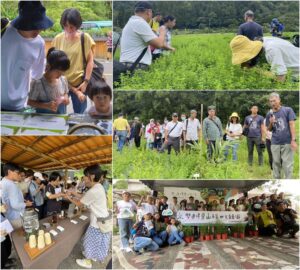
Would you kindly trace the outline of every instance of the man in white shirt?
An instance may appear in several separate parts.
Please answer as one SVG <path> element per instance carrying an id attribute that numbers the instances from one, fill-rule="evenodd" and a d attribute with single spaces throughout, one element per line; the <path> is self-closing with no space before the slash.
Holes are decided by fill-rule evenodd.
<path id="1" fill-rule="evenodd" d="M 169 209 L 171 209 L 173 213 L 173 214 L 176 218 L 177 211 L 181 210 L 180 209 L 180 204 L 179 206 L 177 197 L 173 197 L 172 199 L 174 200 L 168 205 L 169 207 Z"/>
<path id="2" fill-rule="evenodd" d="M 172 153 L 171 152 L 172 146 L 174 149 L 176 154 L 180 152 L 180 138 L 182 134 L 183 129 L 183 125 L 181 121 L 180 123 L 178 120 L 178 115 L 177 113 L 173 113 L 172 116 L 172 121 L 168 122 L 168 123 L 165 129 L 165 148 L 166 146 L 168 150 L 168 154 Z"/>
<path id="3" fill-rule="evenodd" d="M 254 66 L 258 63 L 260 59 L 265 59 L 271 67 L 272 74 L 264 73 L 267 76 L 274 76 L 275 74 L 277 80 L 284 82 L 289 68 L 292 72 L 292 76 L 294 81 L 299 81 L 299 49 L 289 42 L 280 38 L 274 37 L 264 37 L 262 41 L 258 40 L 252 41 L 246 37 L 241 35 L 238 35 L 232 39 L 230 45 L 232 52 L 232 64 L 235 65 L 241 64 L 242 67 L 250 68 Z"/>
<path id="4" fill-rule="evenodd" d="M 201 126 L 200 121 L 196 118 L 197 114 L 197 111 L 195 110 L 191 110 L 190 113 L 190 117 L 184 121 L 183 126 L 184 141 L 184 145 L 195 144 L 195 143 L 198 144 L 198 141 L 200 137 L 200 132 Z"/>
<path id="5" fill-rule="evenodd" d="M 149 23 L 152 18 L 152 4 L 147 1 L 139 1 L 135 6 L 135 14 L 129 20 L 125 26 L 122 32 L 122 36 L 120 45 L 121 49 L 120 56 L 120 62 L 124 64 L 129 67 L 134 63 L 141 54 L 145 48 L 148 48 L 145 54 L 140 61 L 136 68 L 144 69 L 151 65 L 152 61 L 151 48 L 147 45 L 150 45 L 156 48 L 164 48 L 165 44 L 165 39 L 166 29 L 161 27 L 158 37 L 154 34 L 149 24 Z"/>
<path id="6" fill-rule="evenodd" d="M 46 15 L 45 10 L 40 1 L 19 1 L 19 16 L 11 22 L 1 39 L 2 44 L 1 49 L 1 109 L 8 111 L 22 111 L 26 105 L 30 82 L 31 79 L 40 79 L 43 75 L 45 64 L 44 40 L 42 38 L 39 34 L 42 30 L 52 27 L 53 23 Z"/>

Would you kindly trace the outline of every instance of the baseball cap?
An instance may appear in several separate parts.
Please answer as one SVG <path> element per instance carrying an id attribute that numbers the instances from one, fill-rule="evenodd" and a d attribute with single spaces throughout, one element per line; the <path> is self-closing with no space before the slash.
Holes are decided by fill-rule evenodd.
<path id="1" fill-rule="evenodd" d="M 135 12 L 143 11 L 147 10 L 151 9 L 149 10 L 153 10 L 152 4 L 150 2 L 146 1 L 140 1 L 136 3 L 135 8 Z"/>
<path id="2" fill-rule="evenodd" d="M 44 179 L 41 173 L 39 172 L 35 172 L 34 175 L 34 177 L 38 177 L 40 180 L 44 180 Z"/>
<path id="3" fill-rule="evenodd" d="M 178 114 L 177 113 L 173 113 L 172 116 L 173 117 L 178 117 Z"/>

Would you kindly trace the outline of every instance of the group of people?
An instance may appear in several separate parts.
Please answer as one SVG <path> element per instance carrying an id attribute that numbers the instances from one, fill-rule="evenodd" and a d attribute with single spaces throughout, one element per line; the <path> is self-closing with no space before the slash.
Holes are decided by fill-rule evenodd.
<path id="1" fill-rule="evenodd" d="M 248 211 L 248 226 L 255 226 L 258 230 L 260 235 L 265 236 L 271 236 L 275 234 L 279 237 L 288 234 L 293 239 L 299 230 L 298 217 L 296 211 L 292 209 L 290 201 L 284 198 L 284 193 L 268 195 L 263 194 L 249 199 L 246 195 L 236 200 L 232 199 L 225 202 L 224 198 L 210 200 L 209 198 L 203 200 L 197 200 L 192 196 L 179 202 L 177 197 L 172 197 L 172 202 L 168 203 L 168 198 L 165 196 L 158 198 L 148 195 L 147 197 L 143 196 L 137 204 L 132 198 L 130 192 L 123 190 L 122 199 L 116 202 L 116 207 L 117 219 L 121 241 L 120 248 L 126 252 L 130 252 L 134 251 L 138 254 L 145 250 L 150 251 L 155 251 L 164 246 L 185 243 L 183 239 L 184 235 L 182 224 L 176 218 L 177 212 L 181 210 L 188 211 Z M 199 234 L 197 226 L 193 233 Z M 133 243 L 133 249 L 129 246 Z"/>
<path id="2" fill-rule="evenodd" d="M 117 150 L 121 152 L 126 142 L 139 148 L 141 144 L 141 139 L 144 135 L 147 149 L 155 149 L 162 153 L 166 148 L 170 155 L 172 147 L 177 154 L 184 148 L 190 148 L 194 145 L 198 144 L 201 137 L 201 130 L 203 139 L 207 146 L 207 160 L 213 160 L 220 150 L 220 146 L 224 140 L 223 156 L 226 161 L 231 150 L 233 162 L 238 160 L 238 149 L 243 135 L 247 138 L 248 158 L 248 162 L 249 166 L 253 166 L 254 148 L 256 148 L 258 155 L 258 165 L 263 166 L 263 152 L 266 147 L 267 149 L 270 167 L 273 171 L 273 175 L 275 179 L 280 179 L 284 177 L 288 179 L 292 179 L 293 173 L 294 153 L 297 149 L 295 121 L 296 121 L 296 115 L 292 108 L 281 105 L 280 95 L 276 93 L 271 93 L 269 97 L 270 110 L 265 117 L 259 114 L 259 107 L 256 105 L 251 106 L 250 110 L 251 114 L 245 117 L 243 125 L 238 113 L 234 112 L 230 115 L 224 131 L 222 123 L 220 119 L 216 114 L 216 106 L 208 106 L 208 115 L 201 124 L 197 116 L 197 110 L 191 110 L 189 118 L 185 114 L 181 114 L 181 122 L 177 113 L 172 113 L 172 122 L 165 119 L 163 125 L 158 120 L 150 119 L 150 121 L 145 127 L 137 116 L 130 125 L 122 113 L 115 119 L 113 124 L 115 137 L 118 142 L 118 146 Z"/>
<path id="3" fill-rule="evenodd" d="M 267 63 L 271 66 L 270 71 L 272 72 L 263 71 L 263 75 L 277 80 L 283 82 L 285 81 L 289 70 L 292 72 L 292 81 L 299 81 L 299 44 L 293 44 L 289 41 L 281 38 L 284 27 L 282 23 L 276 18 L 273 19 L 270 26 L 270 31 L 273 37 L 267 37 L 263 36 L 263 27 L 254 21 L 254 15 L 253 11 L 249 10 L 244 14 L 245 23 L 240 25 L 236 36 L 231 40 L 230 45 L 232 52 L 232 65 L 241 65 L 242 68 L 252 68 L 261 63 Z"/>
<path id="4" fill-rule="evenodd" d="M 74 113 L 87 113 L 94 117 L 112 117 L 112 90 L 104 79 L 92 80 L 92 76 L 94 65 L 94 57 L 95 43 L 89 34 L 81 31 L 82 19 L 79 11 L 74 8 L 67 8 L 62 14 L 60 22 L 63 32 L 57 35 L 52 42 L 52 46 L 45 57 L 45 42 L 39 33 L 53 26 L 53 21 L 46 14 L 46 10 L 40 1 L 19 1 L 18 6 L 19 14 L 1 33 L 2 50 L 1 65 L 1 111 L 25 111 L 30 105 L 37 113 L 66 114 L 71 97 Z M 87 109 L 87 95 L 94 105 Z"/>
<path id="5" fill-rule="evenodd" d="M 124 191 L 122 194 L 122 200 L 116 202 L 115 212 L 117 213 L 117 218 L 121 240 L 120 248 L 126 252 L 131 252 L 133 251 L 140 255 L 144 250 L 151 251 L 155 251 L 164 246 L 170 246 L 180 244 L 185 244 L 184 239 L 183 241 L 184 234 L 181 223 L 177 220 L 175 215 L 168 217 L 164 217 L 164 211 L 168 209 L 167 197 L 155 198 L 151 196 L 143 197 L 141 199 L 137 204 L 132 200 L 130 192 Z M 129 246 L 133 243 L 133 249 Z"/>
<path id="6" fill-rule="evenodd" d="M 171 32 L 176 24 L 176 18 L 171 15 L 166 15 L 164 18 L 158 11 L 153 18 L 153 9 L 152 4 L 148 1 L 141 1 L 136 3 L 134 11 L 134 15 L 130 17 L 122 32 L 122 36 L 120 42 L 120 61 L 122 68 L 114 64 L 114 82 L 119 82 L 121 73 L 123 73 L 128 70 L 133 72 L 132 68 L 137 69 L 147 70 L 152 63 L 152 62 L 160 57 L 176 50 L 171 43 L 172 36 Z"/>
<path id="7" fill-rule="evenodd" d="M 111 236 L 111 232 L 105 233 L 101 232 L 100 228 L 97 222 L 98 218 L 106 218 L 110 215 L 107 206 L 107 198 L 103 183 L 105 180 L 106 171 L 101 170 L 100 165 L 94 165 L 87 167 L 84 171 L 83 183 L 76 178 L 66 186 L 59 172 L 52 172 L 49 176 L 45 173 L 35 172 L 31 170 L 24 170 L 17 165 L 12 163 L 6 163 L 3 167 L 3 177 L 0 182 L 1 200 L 1 222 L 7 219 L 15 231 L 23 226 L 22 218 L 26 208 L 34 209 L 38 214 L 39 220 L 46 217 L 60 214 L 63 209 L 62 203 L 74 204 L 80 208 L 87 207 L 90 211 L 90 224 L 83 239 L 84 254 L 85 258 L 76 260 L 77 264 L 83 267 L 90 268 L 93 260 L 102 262 L 108 256 Z M 1 231 L 1 268 L 5 268 L 6 263 L 11 251 L 11 244 L 10 235 L 5 231 Z M 95 250 L 95 246 L 100 247 Z M 77 192 L 79 189 L 81 193 Z"/>

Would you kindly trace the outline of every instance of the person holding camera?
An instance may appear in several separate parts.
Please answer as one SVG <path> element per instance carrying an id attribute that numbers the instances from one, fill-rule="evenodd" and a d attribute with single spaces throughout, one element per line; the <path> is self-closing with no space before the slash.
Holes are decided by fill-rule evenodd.
<path id="1" fill-rule="evenodd" d="M 255 145 L 258 155 L 259 166 L 263 166 L 263 149 L 265 145 L 265 136 L 264 119 L 265 118 L 260 115 L 258 115 L 258 106 L 254 105 L 250 108 L 251 114 L 245 118 L 243 129 L 243 135 L 247 137 L 248 155 L 248 162 L 249 166 L 253 166 L 253 157 L 254 147 Z"/>
<path id="2" fill-rule="evenodd" d="M 273 175 L 275 179 L 281 179 L 283 171 L 285 179 L 292 179 L 293 175 L 294 156 L 294 152 L 297 150 L 298 146 L 296 142 L 296 133 L 295 124 L 296 116 L 292 108 L 288 107 L 282 106 L 279 94 L 275 93 L 271 93 L 269 99 L 270 105 L 272 109 L 269 112 L 266 117 L 266 125 L 268 130 L 272 132 L 271 145 L 271 149 L 273 160 Z"/>
<path id="3" fill-rule="evenodd" d="M 44 179 L 41 173 L 40 172 L 36 172 L 34 173 L 34 177 L 33 179 L 29 185 L 29 193 L 34 206 L 38 211 L 38 214 L 39 220 L 43 218 L 44 216 L 44 207 L 45 187 L 46 187 L 44 183 L 43 184 Z"/>

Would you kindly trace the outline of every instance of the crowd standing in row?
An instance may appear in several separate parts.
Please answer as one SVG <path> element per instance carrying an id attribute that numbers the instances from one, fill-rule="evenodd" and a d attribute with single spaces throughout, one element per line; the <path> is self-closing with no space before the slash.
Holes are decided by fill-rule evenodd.
<path id="1" fill-rule="evenodd" d="M 202 125 L 197 117 L 197 110 L 191 110 L 188 119 L 185 114 L 181 114 L 181 121 L 178 120 L 179 116 L 176 112 L 172 114 L 172 122 L 165 119 L 162 125 L 159 120 L 150 119 L 150 121 L 145 127 L 137 116 L 130 125 L 121 112 L 113 124 L 115 138 L 118 142 L 117 151 L 121 152 L 126 143 L 140 148 L 142 135 L 144 135 L 147 149 L 155 149 L 162 153 L 167 149 L 169 155 L 173 147 L 176 154 L 180 152 L 182 147 L 190 149 L 193 145 L 198 144 L 201 137 L 201 129 L 203 138 L 207 146 L 207 159 L 212 160 L 219 150 L 223 140 L 226 141 L 224 148 L 224 158 L 228 159 L 229 152 L 232 151 L 232 157 L 233 161 L 238 161 L 238 150 L 242 136 L 245 136 L 247 140 L 248 158 L 249 167 L 253 165 L 253 158 L 254 148 L 256 148 L 258 155 L 258 165 L 263 166 L 263 150 L 267 147 L 270 167 L 273 171 L 273 175 L 275 179 L 285 178 L 292 179 L 293 175 L 294 153 L 297 149 L 295 124 L 296 116 L 292 108 L 281 105 L 280 96 L 276 93 L 272 93 L 269 97 L 270 110 L 265 117 L 259 114 L 259 107 L 256 105 L 251 106 L 250 110 L 251 114 L 245 117 L 243 127 L 241 123 L 240 116 L 235 111 L 231 114 L 225 128 L 224 134 L 221 120 L 216 114 L 216 106 L 208 106 L 208 116 L 204 119 Z"/>
<path id="2" fill-rule="evenodd" d="M 269 197 L 264 194 L 250 198 L 246 196 L 240 198 L 236 200 L 232 199 L 225 202 L 225 198 L 215 199 L 211 201 L 207 198 L 205 201 L 197 200 L 191 195 L 188 200 L 178 201 L 177 197 L 172 197 L 172 202 L 168 203 L 168 198 L 164 196 L 157 198 L 150 196 L 142 196 L 140 201 L 136 204 L 132 198 L 130 192 L 124 191 L 122 194 L 122 200 L 117 201 L 116 206 L 116 210 L 120 236 L 121 240 L 121 250 L 128 252 L 132 251 L 130 244 L 133 243 L 133 249 L 136 253 L 140 254 L 143 249 L 150 251 L 157 251 L 159 247 L 184 243 L 183 239 L 184 235 L 182 228 L 182 224 L 176 219 L 177 212 L 181 210 L 188 211 L 248 211 L 248 226 L 256 225 L 259 231 L 260 235 L 269 236 L 276 235 L 280 237 L 288 233 L 290 237 L 294 238 L 299 229 L 299 225 L 296 221 L 298 217 L 296 211 L 291 208 L 291 204 L 289 200 L 285 200 L 284 193 L 270 195 Z M 164 211 L 171 209 L 171 214 Z M 195 234 L 199 233 L 196 227 Z"/>

